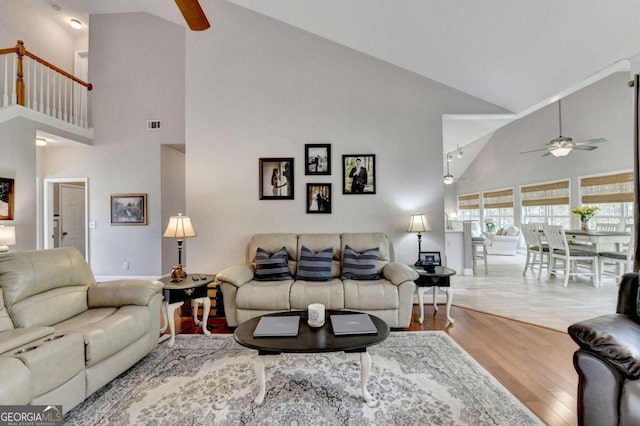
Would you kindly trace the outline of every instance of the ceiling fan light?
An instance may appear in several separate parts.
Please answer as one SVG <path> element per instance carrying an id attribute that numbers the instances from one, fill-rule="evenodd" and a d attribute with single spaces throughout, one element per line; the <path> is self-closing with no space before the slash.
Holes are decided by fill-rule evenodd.
<path id="1" fill-rule="evenodd" d="M 81 29 L 83 25 L 82 24 L 79 20 L 75 19 L 70 19 L 69 21 L 69 25 L 73 28 L 77 30 Z"/>
<path id="2" fill-rule="evenodd" d="M 462 158 L 464 154 L 461 148 L 458 145 L 457 150 L 457 158 L 460 159 Z"/>
<path id="3" fill-rule="evenodd" d="M 558 157 L 562 157 L 566 156 L 572 151 L 572 147 L 559 147 L 554 149 L 550 150 L 550 152 L 553 156 Z"/>

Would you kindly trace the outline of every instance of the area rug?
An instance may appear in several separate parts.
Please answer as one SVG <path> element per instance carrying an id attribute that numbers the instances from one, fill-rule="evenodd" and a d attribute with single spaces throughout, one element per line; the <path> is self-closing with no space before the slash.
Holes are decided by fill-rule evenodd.
<path id="1" fill-rule="evenodd" d="M 65 424 L 76 425 L 538 425 L 543 423 L 490 375 L 444 332 L 394 332 L 381 344 L 368 348 L 373 362 L 367 388 L 378 401 L 377 407 L 368 407 L 361 397 L 359 355 L 339 353 L 311 354 L 287 354 L 266 357 L 266 396 L 261 406 L 254 403 L 257 390 L 253 365 L 258 352 L 239 346 L 230 335 L 177 335 L 174 348 L 163 343 L 144 359 L 66 415 Z"/>

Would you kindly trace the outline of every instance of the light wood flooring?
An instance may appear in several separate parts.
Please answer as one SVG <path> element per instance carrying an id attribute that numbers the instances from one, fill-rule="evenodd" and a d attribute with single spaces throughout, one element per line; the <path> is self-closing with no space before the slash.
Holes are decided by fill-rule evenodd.
<path id="1" fill-rule="evenodd" d="M 419 315 L 418 306 L 414 304 L 412 324 L 406 331 L 427 330 L 444 330 L 466 351 L 544 422 L 549 425 L 577 425 L 576 406 L 577 375 L 573 367 L 572 360 L 573 353 L 577 347 L 566 333 L 526 323 L 476 311 L 472 309 L 453 306 L 450 312 L 455 324 L 449 327 L 445 314 L 445 305 L 439 305 L 439 311 L 434 315 L 433 305 L 425 304 L 425 317 L 424 324 L 418 324 L 417 319 Z M 180 318 L 178 309 L 176 315 L 176 329 L 186 333 L 198 334 L 203 332 L 201 327 L 195 327 L 191 317 Z M 209 318 L 210 330 L 214 333 L 231 333 L 229 329 L 223 326 L 224 322 L 218 318 Z"/>

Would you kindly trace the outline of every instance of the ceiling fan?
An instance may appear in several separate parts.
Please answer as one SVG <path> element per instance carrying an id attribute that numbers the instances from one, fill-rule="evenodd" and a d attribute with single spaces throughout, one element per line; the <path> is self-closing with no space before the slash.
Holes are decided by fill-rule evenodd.
<path id="1" fill-rule="evenodd" d="M 547 151 L 542 157 L 552 155 L 556 157 L 560 157 L 567 156 L 573 149 L 588 151 L 592 151 L 598 148 L 597 146 L 593 146 L 588 144 L 601 143 L 608 141 L 603 138 L 598 138 L 574 142 L 572 137 L 562 136 L 562 126 L 561 101 L 558 100 L 559 132 L 559 136 L 548 142 L 544 148 L 521 152 L 520 154 L 543 151 Z"/>
<path id="2" fill-rule="evenodd" d="M 196 31 L 202 31 L 211 28 L 207 18 L 198 1 L 199 0 L 175 0 L 176 3 L 182 14 L 190 29 Z"/>

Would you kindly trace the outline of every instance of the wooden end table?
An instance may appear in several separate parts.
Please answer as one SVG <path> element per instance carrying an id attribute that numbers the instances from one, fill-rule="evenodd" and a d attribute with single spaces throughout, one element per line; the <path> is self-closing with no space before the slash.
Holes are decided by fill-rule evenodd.
<path id="1" fill-rule="evenodd" d="M 164 277 L 158 280 L 164 284 L 163 293 L 164 298 L 161 312 L 164 319 L 164 324 L 160 330 L 160 333 L 164 333 L 168 325 L 170 331 L 169 346 L 175 345 L 175 321 L 174 314 L 176 309 L 183 305 L 185 300 L 191 300 L 196 303 L 202 303 L 204 308 L 202 321 L 198 320 L 197 313 L 197 304 L 193 308 L 194 321 L 196 325 L 202 325 L 203 332 L 206 336 L 211 334 L 207 327 L 207 323 L 211 306 L 211 301 L 208 296 L 208 285 L 215 281 L 215 275 L 191 274 L 185 278 L 178 282 L 173 282 L 171 277 Z M 193 277 L 200 277 L 200 279 L 194 281 Z M 166 340 L 166 337 L 161 337 L 161 341 Z"/>
<path id="2" fill-rule="evenodd" d="M 371 358 L 367 351 L 368 347 L 381 342 L 388 337 L 390 330 L 385 321 L 373 315 L 369 316 L 377 328 L 377 333 L 368 335 L 345 335 L 337 336 L 333 334 L 330 318 L 331 315 L 354 314 L 360 312 L 326 310 L 325 315 L 325 323 L 322 327 L 316 328 L 310 327 L 307 323 L 307 311 L 301 311 L 283 312 L 265 315 L 266 316 L 300 316 L 298 335 L 290 337 L 253 337 L 253 333 L 261 317 L 254 317 L 240 324 L 234 332 L 234 340 L 242 346 L 258 350 L 258 357 L 254 367 L 260 391 L 254 400 L 255 404 L 261 404 L 264 399 L 266 390 L 265 365 L 265 356 L 283 353 L 316 353 L 331 352 L 360 353 L 361 373 L 361 390 L 365 403 L 371 407 L 375 407 L 378 403 L 366 389 L 366 385 L 371 367 Z"/>
<path id="3" fill-rule="evenodd" d="M 436 266 L 434 272 L 429 272 L 421 268 L 413 265 L 409 265 L 419 273 L 419 277 L 415 281 L 416 287 L 416 291 L 420 308 L 420 316 L 418 320 L 419 324 L 423 324 L 424 316 L 424 291 L 430 288 L 433 294 L 433 301 L 434 311 L 437 312 L 438 308 L 436 301 L 437 293 L 441 287 L 446 294 L 446 316 L 450 324 L 454 323 L 453 318 L 449 315 L 453 297 L 453 290 L 450 284 L 450 277 L 456 274 L 455 270 L 446 267 Z"/>

